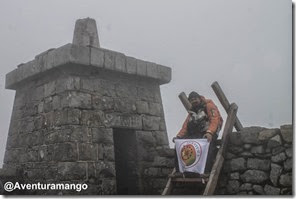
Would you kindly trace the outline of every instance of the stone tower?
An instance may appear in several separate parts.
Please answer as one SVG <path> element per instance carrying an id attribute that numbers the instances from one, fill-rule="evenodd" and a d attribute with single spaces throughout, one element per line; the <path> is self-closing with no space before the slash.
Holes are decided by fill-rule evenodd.
<path id="1" fill-rule="evenodd" d="M 3 168 L 15 168 L 18 172 L 18 176 L 23 182 L 66 183 L 85 183 L 89 186 L 79 194 L 152 194 L 150 186 L 154 183 L 149 178 L 149 174 L 159 161 L 166 161 L 161 155 L 169 148 L 160 90 L 160 85 L 167 83 L 171 80 L 171 68 L 127 56 L 121 53 L 100 48 L 95 19 L 77 19 L 72 43 L 55 49 L 51 49 L 36 56 L 34 60 L 20 65 L 14 70 L 6 75 L 6 88 L 16 90 L 4 161 Z M 75 191 L 47 191 L 34 192 L 42 194 L 69 193 L 75 193 Z"/>

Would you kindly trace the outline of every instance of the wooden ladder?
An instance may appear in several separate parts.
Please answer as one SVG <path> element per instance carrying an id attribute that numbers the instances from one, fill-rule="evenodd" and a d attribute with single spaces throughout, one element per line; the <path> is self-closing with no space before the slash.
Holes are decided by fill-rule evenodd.
<path id="1" fill-rule="evenodd" d="M 197 177 L 185 177 L 175 176 L 176 171 L 175 167 L 172 172 L 169 176 L 168 181 L 161 195 L 172 195 L 176 185 L 178 182 L 190 184 L 195 183 L 193 184 L 198 185 L 201 187 L 205 187 L 201 194 L 206 195 L 213 195 L 219 178 L 220 172 L 222 168 L 224 160 L 224 156 L 228 141 L 228 136 L 230 132 L 232 132 L 234 126 L 239 132 L 243 128 L 236 115 L 238 107 L 234 102 L 230 105 L 226 97 L 218 83 L 219 82 L 215 82 L 211 85 L 213 89 L 221 103 L 226 110 L 227 114 L 227 117 L 222 136 L 220 144 L 216 144 L 221 146 L 220 147 L 217 153 L 216 158 L 211 171 L 210 175 L 208 176 L 201 175 Z"/>

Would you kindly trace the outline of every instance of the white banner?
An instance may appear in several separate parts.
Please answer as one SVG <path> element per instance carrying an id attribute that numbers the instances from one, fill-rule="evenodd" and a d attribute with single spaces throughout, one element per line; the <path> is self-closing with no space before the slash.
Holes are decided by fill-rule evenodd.
<path id="1" fill-rule="evenodd" d="M 208 152 L 209 146 L 210 143 L 205 139 L 175 139 L 176 150 L 178 159 L 179 167 L 179 169 L 181 173 L 188 172 L 192 172 L 202 174 L 204 173 Z"/>

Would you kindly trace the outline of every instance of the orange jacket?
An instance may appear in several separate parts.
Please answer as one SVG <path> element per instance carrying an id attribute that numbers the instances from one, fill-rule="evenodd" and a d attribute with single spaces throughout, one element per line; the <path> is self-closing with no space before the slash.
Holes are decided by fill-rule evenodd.
<path id="1" fill-rule="evenodd" d="M 206 105 L 206 110 L 209 121 L 209 126 L 207 130 L 208 131 L 210 131 L 214 135 L 220 126 L 220 129 L 223 123 L 223 120 L 217 107 L 213 102 L 213 101 L 209 99 L 205 99 L 202 95 L 201 97 L 201 99 Z M 179 137 L 183 137 L 187 132 L 187 127 L 190 117 L 189 113 L 181 129 L 177 135 Z"/>

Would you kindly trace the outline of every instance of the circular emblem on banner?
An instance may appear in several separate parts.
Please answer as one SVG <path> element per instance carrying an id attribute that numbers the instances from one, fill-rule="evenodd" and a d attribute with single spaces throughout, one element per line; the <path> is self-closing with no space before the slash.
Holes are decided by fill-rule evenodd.
<path id="1" fill-rule="evenodd" d="M 202 151 L 202 149 L 199 143 L 194 141 L 186 141 L 181 144 L 179 152 L 180 154 L 180 156 L 184 165 L 188 168 L 195 166 L 199 161 L 201 157 Z"/>

